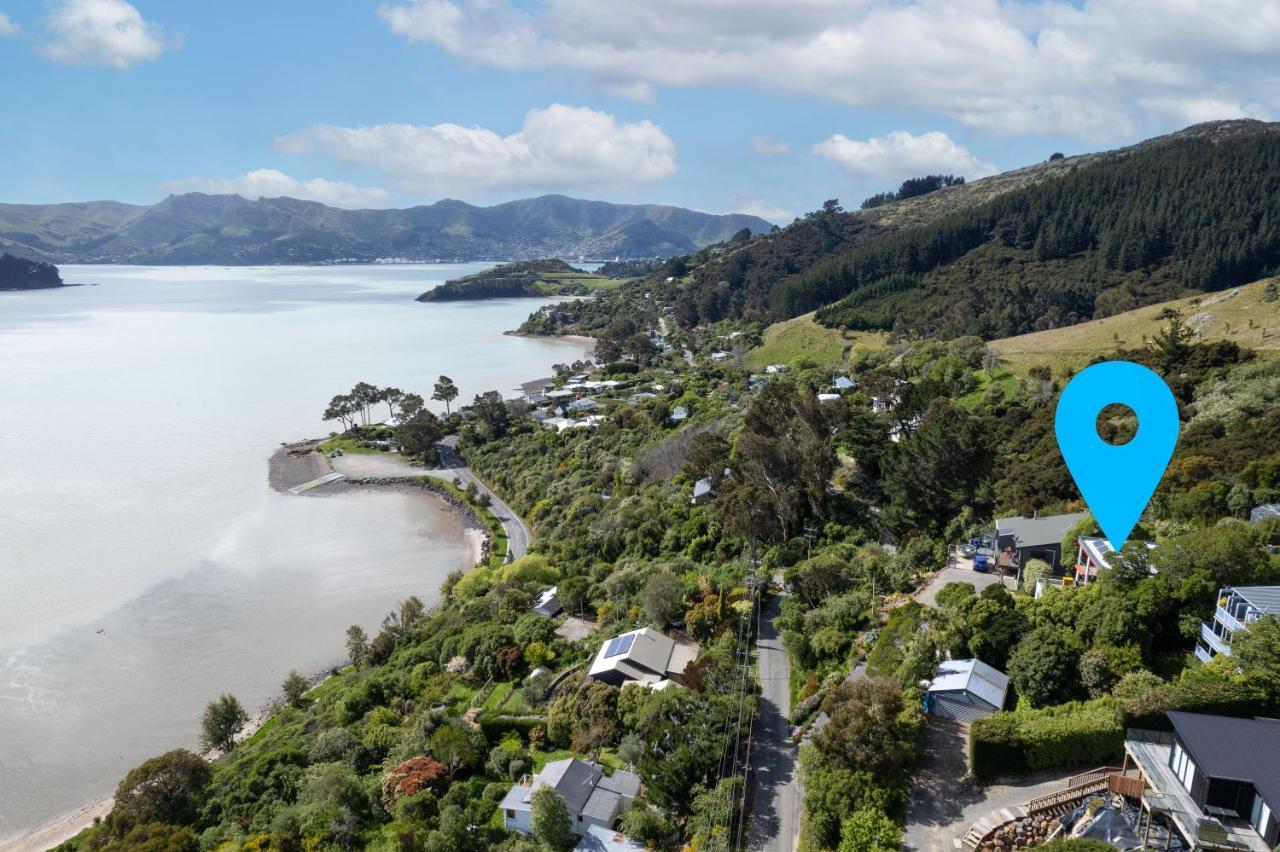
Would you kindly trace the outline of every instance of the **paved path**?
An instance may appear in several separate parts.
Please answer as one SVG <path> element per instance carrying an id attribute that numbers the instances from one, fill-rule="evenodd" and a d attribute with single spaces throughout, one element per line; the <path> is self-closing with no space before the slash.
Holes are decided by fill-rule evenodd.
<path id="1" fill-rule="evenodd" d="M 973 823 L 995 810 L 1018 807 L 1037 797 L 1063 789 L 1066 779 L 1080 771 L 1075 769 L 1027 776 L 1012 783 L 977 786 L 967 775 L 968 726 L 963 723 L 928 715 L 923 754 L 914 774 L 908 794 L 907 825 L 902 847 L 911 852 L 955 852 L 955 842 L 966 834 Z"/>
<path id="2" fill-rule="evenodd" d="M 469 483 L 473 483 L 479 492 L 489 495 L 490 500 L 490 508 L 501 524 L 508 539 L 508 560 L 516 559 L 527 553 L 532 534 L 523 520 L 467 467 L 456 449 L 457 436 L 448 436 L 437 446 L 443 468 L 423 471 L 426 474 L 450 480 L 457 479 L 462 482 L 464 488 Z"/>
<path id="3" fill-rule="evenodd" d="M 759 708 L 759 717 L 751 758 L 752 807 L 747 836 L 747 848 L 753 852 L 793 852 L 799 835 L 802 794 L 798 776 L 797 748 L 789 739 L 791 727 L 789 716 L 790 703 L 789 662 L 781 637 L 773 622 L 779 611 L 781 595 L 771 596 L 763 608 L 757 646 L 757 664 L 762 693 Z"/>

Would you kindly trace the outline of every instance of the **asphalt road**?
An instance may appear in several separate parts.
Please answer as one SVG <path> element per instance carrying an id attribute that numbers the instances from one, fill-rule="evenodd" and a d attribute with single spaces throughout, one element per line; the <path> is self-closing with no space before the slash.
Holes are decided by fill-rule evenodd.
<path id="1" fill-rule="evenodd" d="M 531 537 L 529 529 L 521 518 L 467 467 L 455 447 L 457 436 L 449 436 L 437 445 L 440 454 L 442 469 L 427 471 L 430 475 L 448 479 L 457 479 L 462 482 L 464 488 L 469 483 L 473 483 L 479 492 L 489 495 L 490 500 L 490 508 L 503 527 L 508 540 L 509 559 L 516 559 L 527 553 Z"/>
<path id="2" fill-rule="evenodd" d="M 793 852 L 799 835 L 802 794 L 798 776 L 797 747 L 789 739 L 791 724 L 789 720 L 789 661 L 780 635 L 773 622 L 779 611 L 780 594 L 768 599 L 761 614 L 760 632 L 757 641 L 757 667 L 762 691 L 756 733 L 751 756 L 752 780 L 752 809 L 747 835 L 747 848 L 753 852 Z"/>

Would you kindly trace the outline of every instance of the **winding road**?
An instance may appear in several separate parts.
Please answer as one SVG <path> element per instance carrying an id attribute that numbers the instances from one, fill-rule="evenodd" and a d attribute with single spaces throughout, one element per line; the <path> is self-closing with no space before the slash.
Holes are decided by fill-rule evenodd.
<path id="1" fill-rule="evenodd" d="M 466 466 L 456 448 L 457 436 L 452 434 L 437 444 L 443 468 L 424 471 L 429 475 L 448 480 L 458 479 L 465 486 L 469 483 L 474 484 L 478 492 L 489 495 L 491 510 L 503 528 L 508 540 L 508 561 L 519 558 L 527 553 L 531 537 L 530 530 L 522 519 Z"/>

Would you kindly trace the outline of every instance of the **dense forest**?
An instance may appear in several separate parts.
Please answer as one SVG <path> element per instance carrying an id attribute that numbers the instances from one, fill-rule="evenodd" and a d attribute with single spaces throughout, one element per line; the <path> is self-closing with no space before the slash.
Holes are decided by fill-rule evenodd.
<path id="1" fill-rule="evenodd" d="M 819 265 L 781 284 L 771 296 L 774 316 L 792 316 L 820 308 L 819 320 L 825 324 L 861 329 L 883 329 L 916 336 L 976 335 L 991 338 L 1064 325 L 1184 295 L 1188 290 L 1213 291 L 1259 279 L 1280 265 L 1280 135 L 1270 133 L 1216 141 L 1182 139 L 1073 172 L 1061 178 L 1007 194 L 987 204 L 881 240 Z"/>

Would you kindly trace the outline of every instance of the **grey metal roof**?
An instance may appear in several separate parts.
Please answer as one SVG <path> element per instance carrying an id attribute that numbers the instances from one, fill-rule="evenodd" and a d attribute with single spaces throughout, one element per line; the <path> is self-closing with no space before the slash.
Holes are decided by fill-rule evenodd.
<path id="1" fill-rule="evenodd" d="M 1018 538 L 1018 547 L 1032 547 L 1053 544 L 1059 544 L 1076 523 L 1089 515 L 1085 512 L 1035 518 L 1015 517 L 997 519 L 995 523 L 998 535 L 1003 536 L 1012 535 Z"/>
<path id="2" fill-rule="evenodd" d="M 1211 777 L 1249 782 L 1273 809 L 1280 808 L 1280 720 L 1239 718 L 1170 711 L 1168 717 L 1197 767 Z"/>
<path id="3" fill-rule="evenodd" d="M 573 758 L 548 762 L 535 779 L 531 791 L 543 784 L 553 787 L 564 799 L 571 815 L 581 813 L 602 775 L 601 770 L 595 765 Z"/>
<path id="4" fill-rule="evenodd" d="M 641 781 L 640 776 L 632 772 L 624 770 L 617 770 L 610 776 L 603 776 L 598 783 L 598 788 L 618 793 L 623 796 L 634 799 L 639 796 Z"/>
<path id="5" fill-rule="evenodd" d="M 1250 519 L 1251 523 L 1258 523 L 1267 518 L 1280 518 L 1280 502 L 1273 504 L 1265 504 L 1255 507 L 1251 512 Z"/>
<path id="6" fill-rule="evenodd" d="M 573 852 L 646 852 L 644 846 L 611 829 L 590 825 Z"/>
<path id="7" fill-rule="evenodd" d="M 966 692 L 997 710 L 1002 709 L 1007 693 L 1009 682 L 1008 676 L 979 660 L 969 659 L 965 660 L 948 660 L 940 664 L 935 675 L 928 688 L 928 693 L 947 693 Z"/>
<path id="8" fill-rule="evenodd" d="M 597 786 L 591 793 L 580 814 L 586 819 L 592 819 L 606 825 L 610 825 L 622 809 L 622 797 L 617 793 Z"/>
<path id="9" fill-rule="evenodd" d="M 630 679 L 641 680 L 647 674 L 657 677 L 664 676 L 676 645 L 674 641 L 657 631 L 643 628 L 603 642 L 589 670 L 589 675 L 593 676 L 608 670 L 618 670 Z M 616 640 L 624 640 L 630 636 L 630 642 L 624 650 Z M 612 648 L 616 653 L 610 654 Z"/>
<path id="10" fill-rule="evenodd" d="M 1280 616 L 1280 586 L 1236 586 L 1231 589 L 1241 597 L 1264 614 Z"/>

